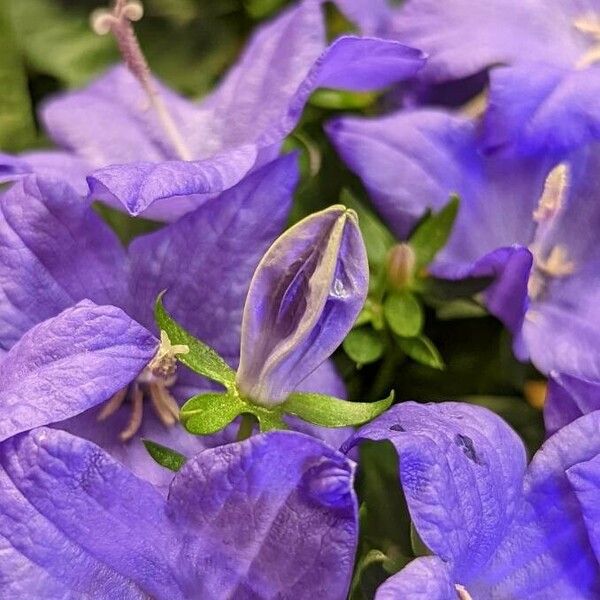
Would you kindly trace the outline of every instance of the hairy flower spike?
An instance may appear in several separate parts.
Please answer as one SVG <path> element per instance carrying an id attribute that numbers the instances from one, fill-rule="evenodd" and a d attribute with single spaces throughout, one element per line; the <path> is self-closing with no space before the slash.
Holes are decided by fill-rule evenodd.
<path id="1" fill-rule="evenodd" d="M 148 367 L 153 376 L 167 379 L 171 377 L 175 374 L 177 362 L 177 354 L 189 354 L 189 346 L 181 344 L 172 345 L 167 333 L 163 330 L 161 333 L 161 339 L 159 347 L 155 356 L 149 364 Z"/>
<path id="2" fill-rule="evenodd" d="M 539 223 L 547 221 L 556 216 L 564 205 L 566 195 L 568 190 L 570 175 L 569 167 L 566 163 L 561 163 L 551 171 L 546 180 L 543 192 L 538 205 L 533 214 L 534 220 Z"/>
<path id="3" fill-rule="evenodd" d="M 459 600 L 472 600 L 472 597 L 465 587 L 459 584 L 455 584 L 455 588 L 457 592 Z"/>
<path id="4" fill-rule="evenodd" d="M 600 60 L 600 17 L 595 13 L 590 13 L 577 18 L 573 23 L 574 28 L 585 35 L 593 39 L 594 45 L 579 59 L 575 65 L 577 69 L 583 69 L 593 65 Z"/>
<path id="5" fill-rule="evenodd" d="M 183 160 L 190 161 L 193 157 L 156 87 L 152 78 L 150 69 L 139 44 L 131 23 L 140 20 L 143 15 L 143 7 L 140 1 L 134 0 L 116 0 L 112 10 L 100 9 L 93 12 L 91 16 L 91 27 L 99 35 L 113 34 L 115 38 L 124 61 L 131 72 L 136 77 L 146 93 L 162 127 L 178 156 Z"/>

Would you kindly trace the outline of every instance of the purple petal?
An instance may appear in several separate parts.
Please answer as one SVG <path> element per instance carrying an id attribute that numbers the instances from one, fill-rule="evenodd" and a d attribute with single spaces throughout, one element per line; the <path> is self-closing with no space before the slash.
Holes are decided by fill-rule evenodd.
<path id="1" fill-rule="evenodd" d="M 491 313 L 498 317 L 515 337 L 515 352 L 523 361 L 529 356 L 524 348 L 521 333 L 526 312 L 529 306 L 528 290 L 528 282 L 532 265 L 532 256 L 530 251 L 526 248 L 515 246 L 506 248 L 499 248 L 470 264 L 463 264 L 447 262 L 435 264 L 431 270 L 434 275 L 441 278 L 452 280 L 460 280 L 479 277 L 492 278 L 493 282 L 486 290 L 484 294 L 486 306 Z"/>
<path id="2" fill-rule="evenodd" d="M 412 561 L 398 573 L 392 576 L 377 589 L 375 600 L 458 600 L 457 592 L 447 565 L 437 557 L 423 557 Z"/>
<path id="3" fill-rule="evenodd" d="M 460 212 L 449 246 L 442 256 L 461 261 L 473 261 L 497 248 L 519 243 L 527 246 L 533 235 L 532 213 L 538 202 L 548 170 L 545 161 L 508 157 L 485 158 L 479 151 L 475 124 L 466 118 L 435 110 L 416 110 L 373 119 L 343 118 L 329 123 L 328 132 L 337 150 L 353 171 L 361 177 L 379 211 L 399 238 L 404 238 L 428 208 L 436 209 L 446 204 L 451 193 L 458 193 L 462 200 Z"/>
<path id="4" fill-rule="evenodd" d="M 295 155 L 288 155 L 264 167 L 221 196 L 158 232 L 138 238 L 131 244 L 129 252 L 131 261 L 130 294 L 133 304 L 129 311 L 149 328 L 153 326 L 153 308 L 156 297 L 163 290 L 169 290 L 164 300 L 168 310 L 186 329 L 234 363 L 239 355 L 240 332 L 244 302 L 253 273 L 262 256 L 284 227 L 291 204 L 292 195 L 298 179 L 297 161 Z"/>
<path id="5" fill-rule="evenodd" d="M 600 328 L 595 321 L 591 322 L 571 307 L 554 306 L 550 303 L 532 305 L 525 318 L 523 329 L 523 337 L 532 361 L 539 370 L 544 373 L 556 371 L 592 379 L 600 379 L 600 357 L 597 350 L 600 345 Z"/>
<path id="6" fill-rule="evenodd" d="M 90 299 L 100 304 L 122 304 L 125 296 L 125 254 L 116 236 L 90 207 L 89 203 L 80 198 L 67 184 L 47 181 L 31 176 L 16 183 L 0 197 L 0 347 L 7 349 L 19 339 L 22 334 L 37 323 L 54 315 L 82 299 Z"/>
<path id="7" fill-rule="evenodd" d="M 78 414 L 104 401 L 133 380 L 153 356 L 158 344 L 153 336 L 119 309 L 111 306 L 98 306 L 88 301 L 83 302 L 34 327 L 23 336 L 1 360 L 3 379 L 0 395 L 0 440 L 41 425 L 51 424 Z"/>
<path id="8" fill-rule="evenodd" d="M 215 155 L 203 160 L 187 162 L 171 160 L 163 162 L 134 162 L 123 165 L 114 165 L 98 169 L 88 179 L 91 197 L 117 207 L 123 204 L 132 215 L 144 213 L 144 217 L 172 221 L 198 207 L 211 198 L 238 183 L 256 163 L 257 151 L 254 146 L 244 145 Z"/>
<path id="9" fill-rule="evenodd" d="M 526 461 L 525 451 L 521 440 L 498 416 L 483 408 L 459 403 L 423 404 L 405 402 L 394 407 L 361 429 L 343 448 L 348 449 L 363 440 L 388 440 L 395 446 L 399 459 L 399 475 L 413 522 L 421 538 L 430 550 L 450 565 L 456 583 L 468 582 L 488 561 L 510 525 L 521 494 Z"/>
<path id="10" fill-rule="evenodd" d="M 0 547 L 3 551 L 0 573 L 3 592 L 10 591 L 12 597 L 72 597 L 95 596 L 127 598 L 163 598 L 288 597 L 302 600 L 316 597 L 334 600 L 345 596 L 349 585 L 357 539 L 357 505 L 352 486 L 354 465 L 343 456 L 315 440 L 299 434 L 280 432 L 252 438 L 245 442 L 199 453 L 175 477 L 167 503 L 151 484 L 141 481 L 95 445 L 61 431 L 41 428 L 3 443 L 0 456 Z"/>
<path id="11" fill-rule="evenodd" d="M 596 598 L 600 593 L 600 572 L 598 561 L 590 545 L 595 543 L 595 531 L 588 529 L 587 519 L 595 514 L 587 501 L 589 489 L 584 489 L 578 474 L 584 475 L 590 466 L 595 473 L 600 447 L 600 439 L 597 434 L 600 426 L 600 413 L 594 412 L 575 421 L 550 438 L 536 454 L 529 468 L 525 481 L 525 500 L 506 538 L 495 551 L 491 561 L 477 582 L 470 582 L 467 587 L 474 597 L 527 598 L 543 600 L 549 598 Z M 594 502 L 596 506 L 599 491 L 596 486 Z M 585 465 L 593 459 L 594 465 Z M 589 479 L 588 484 L 596 485 Z"/>
<path id="12" fill-rule="evenodd" d="M 429 55 L 429 60 L 421 75 L 429 81 L 442 81 L 462 78 L 499 64 L 513 64 L 525 60 L 542 61 L 566 67 L 573 66 L 593 42 L 590 35 L 588 39 L 575 29 L 573 22 L 585 12 L 585 8 L 573 3 L 556 0 L 533 0 L 526 2 L 515 0 L 493 0 L 477 2 L 470 0 L 453 0 L 449 2 L 441 2 L 437 0 L 410 0 L 403 8 L 397 11 L 388 26 L 389 34 L 405 43 L 421 49 Z"/>
<path id="13" fill-rule="evenodd" d="M 69 183 L 79 195 L 86 196 L 88 192 L 86 177 L 89 171 L 89 164 L 70 153 L 58 151 L 39 151 L 24 153 L 17 157 L 0 153 L 0 182 L 16 181 L 31 174 L 35 174 L 48 181 L 63 181 Z"/>
<path id="14" fill-rule="evenodd" d="M 355 214 L 342 206 L 335 206 L 309 217 L 293 227 L 277 240 L 264 256 L 253 277 L 246 301 L 242 327 L 241 353 L 237 381 L 242 391 L 256 401 L 268 404 L 280 403 L 313 371 L 333 353 L 350 329 L 365 301 L 368 285 L 368 271 L 366 253 Z"/>
<path id="15" fill-rule="evenodd" d="M 551 435 L 581 416 L 600 409 L 600 382 L 576 377 L 561 373 L 551 373 L 548 382 L 548 389 L 544 407 L 544 421 L 547 433 Z"/>
<path id="16" fill-rule="evenodd" d="M 184 599 L 176 578 L 181 568 L 174 565 L 178 541 L 164 513 L 164 500 L 151 484 L 139 480 L 93 444 L 63 432 L 41 428 L 3 442 L 0 453 L 0 543 L 3 559 L 0 563 L 0 582 L 3 592 L 12 598 L 52 598 L 111 597 L 138 599 L 149 597 Z"/>
<path id="17" fill-rule="evenodd" d="M 502 149 L 514 144 L 522 154 L 549 152 L 564 154 L 600 138 L 600 110 L 596 101 L 600 92 L 600 69 L 596 67 L 583 70 L 567 69 L 539 63 L 532 63 L 514 67 L 494 69 L 491 75 L 489 104 L 484 123 L 484 143 L 488 150 Z"/>
<path id="18" fill-rule="evenodd" d="M 195 567 L 188 575 L 184 591 L 191 596 L 206 598 L 258 598 L 337 599 L 345 597 L 349 587 L 357 539 L 357 505 L 352 486 L 353 464 L 340 454 L 313 438 L 291 432 L 275 432 L 251 438 L 247 441 L 206 451 L 187 463 L 173 481 L 169 498 L 169 516 L 181 530 L 191 533 L 183 537 L 181 552 Z"/>

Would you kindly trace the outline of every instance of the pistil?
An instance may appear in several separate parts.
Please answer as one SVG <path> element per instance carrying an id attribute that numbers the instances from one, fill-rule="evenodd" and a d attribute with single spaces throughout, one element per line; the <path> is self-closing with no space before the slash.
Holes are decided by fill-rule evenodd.
<path id="1" fill-rule="evenodd" d="M 455 588 L 457 592 L 459 600 L 473 600 L 472 596 L 470 594 L 466 589 L 465 587 L 459 584 L 455 584 Z"/>
<path id="2" fill-rule="evenodd" d="M 140 1 L 134 0 L 116 0 L 112 10 L 100 9 L 92 13 L 91 20 L 92 27 L 97 34 L 102 35 L 112 33 L 115 38 L 124 61 L 131 72 L 139 82 L 147 95 L 150 103 L 156 114 L 159 122 L 177 155 L 183 160 L 188 161 L 192 160 L 192 154 L 186 145 L 153 80 L 151 72 L 134 31 L 132 23 L 141 19 L 143 15 L 143 7 Z"/>

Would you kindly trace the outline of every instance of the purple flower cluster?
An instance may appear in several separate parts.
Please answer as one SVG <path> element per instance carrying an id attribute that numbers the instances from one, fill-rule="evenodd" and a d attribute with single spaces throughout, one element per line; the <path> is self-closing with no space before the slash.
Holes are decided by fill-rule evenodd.
<path id="1" fill-rule="evenodd" d="M 359 538 L 359 501 L 353 482 L 361 446 L 373 442 L 391 443 L 414 532 L 429 552 L 393 570 L 376 591 L 377 600 L 583 599 L 600 597 L 600 246 L 594 242 L 600 230 L 600 109 L 596 109 L 600 72 L 600 2 L 571 0 L 407 0 L 400 8 L 384 0 L 337 0 L 336 4 L 363 35 L 342 36 L 327 46 L 322 1 L 300 0 L 255 32 L 238 60 L 210 95 L 197 104 L 181 97 L 153 78 L 133 34 L 132 22 L 142 17 L 139 2 L 117 0 L 111 10 L 94 15 L 95 30 L 115 35 L 124 60 L 87 87 L 47 100 L 38 116 L 56 148 L 0 158 L 0 268 L 0 598 L 345 599 L 351 587 Z M 415 403 L 347 402 L 345 386 L 330 357 L 354 326 L 369 294 L 369 266 L 356 212 L 336 204 L 286 229 L 299 176 L 296 155 L 283 153 L 283 142 L 298 123 L 311 93 L 321 87 L 355 91 L 388 90 L 393 112 L 371 117 L 339 116 L 327 123 L 327 134 L 344 163 L 361 179 L 376 209 L 400 243 L 428 211 L 443 208 L 452 192 L 460 196 L 460 209 L 448 242 L 427 268 L 429 274 L 448 281 L 491 280 L 479 299 L 512 333 L 514 355 L 550 378 L 544 414 L 548 438 L 529 463 L 520 437 L 495 413 L 465 402 Z M 126 249 L 93 206 L 94 201 L 163 223 L 155 232 L 137 236 Z M 475 77 L 480 85 L 466 105 L 451 102 L 452 90 Z"/>

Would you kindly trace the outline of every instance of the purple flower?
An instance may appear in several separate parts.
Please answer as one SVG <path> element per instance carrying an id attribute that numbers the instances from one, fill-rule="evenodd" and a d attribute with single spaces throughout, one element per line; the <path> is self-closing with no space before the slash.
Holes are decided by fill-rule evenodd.
<path id="1" fill-rule="evenodd" d="M 187 101 L 153 80 L 134 48 L 124 48 L 124 56 L 134 73 L 121 66 L 114 68 L 85 89 L 58 97 L 48 102 L 41 111 L 41 118 L 51 138 L 71 154 L 62 156 L 64 177 L 68 177 L 81 190 L 81 164 L 86 163 L 91 196 L 117 206 L 124 205 L 129 212 L 170 221 L 200 205 L 205 200 L 234 186 L 252 170 L 278 155 L 282 141 L 294 128 L 311 93 L 318 87 L 339 87 L 352 90 L 375 90 L 412 75 L 422 66 L 424 59 L 420 52 L 395 42 L 366 38 L 342 37 L 326 49 L 324 21 L 319 0 L 305 0 L 256 31 L 243 54 L 215 91 L 198 104 Z M 6 177 L 33 170 L 49 174 L 55 173 L 57 158 L 48 166 L 47 152 L 21 158 L 7 158 L 2 169 Z M 117 21 L 113 14 L 107 16 L 118 38 L 130 24 L 122 14 Z"/>
<path id="2" fill-rule="evenodd" d="M 0 199 L 0 346 L 6 354 L 0 359 L 10 385 L 3 385 L 0 395 L 3 417 L 1 429 L 2 440 L 31 427 L 63 421 L 60 426 L 100 444 L 140 474 L 159 483 L 169 474 L 152 462 L 140 442 L 124 444 L 123 440 L 144 436 L 188 454 L 197 452 L 203 444 L 179 427 L 168 427 L 175 423 L 178 409 L 173 397 L 188 397 L 207 384 L 181 369 L 176 380 L 172 372 L 177 352 L 164 356 L 162 362 L 151 361 L 159 343 L 149 331 L 154 331 L 153 306 L 157 294 L 168 288 L 167 307 L 195 335 L 206 340 L 234 364 L 238 361 L 243 306 L 251 276 L 261 257 L 284 226 L 297 178 L 296 158 L 287 155 L 262 168 L 214 201 L 155 233 L 135 239 L 126 252 L 110 229 L 68 185 L 29 176 L 14 184 Z M 337 374 L 326 370 L 324 388 L 339 387 Z"/>
<path id="3" fill-rule="evenodd" d="M 485 409 L 457 403 L 427 404 L 404 403 L 395 407 L 359 431 L 348 447 L 364 440 L 389 440 L 395 447 L 399 460 L 399 476 L 414 526 L 433 556 L 418 558 L 382 585 L 378 591 L 376 599 L 447 600 L 478 598 L 549 598 L 596 597 L 600 591 L 600 568 L 597 557 L 597 499 L 600 492 L 600 440 L 596 434 L 600 421 L 599 411 L 582 417 L 549 439 L 535 456 L 526 472 L 524 448 L 517 435 L 498 417 Z"/>
<path id="4" fill-rule="evenodd" d="M 438 111 L 423 110 L 396 114 L 378 119 L 344 118 L 331 123 L 328 131 L 338 150 L 352 169 L 361 176 L 377 207 L 398 236 L 404 236 L 427 207 L 437 208 L 445 203 L 450 193 L 458 193 L 463 200 L 451 239 L 432 267 L 433 274 L 444 278 L 493 277 L 495 283 L 485 292 L 485 301 L 490 311 L 501 319 L 514 335 L 515 352 L 520 359 L 530 358 L 544 374 L 554 370 L 595 379 L 600 377 L 600 363 L 596 349 L 600 340 L 600 331 L 597 326 L 600 286 L 598 275 L 600 257 L 594 234 L 600 224 L 600 190 L 595 179 L 588 175 L 600 168 L 600 155 L 595 147 L 582 150 L 554 169 L 550 159 L 526 159 L 508 155 L 488 157 L 477 150 L 476 126 L 470 120 Z"/>
<path id="5" fill-rule="evenodd" d="M 341 8 L 367 33 L 397 40 L 421 49 L 428 54 L 428 62 L 418 75 L 419 79 L 430 84 L 463 79 L 488 70 L 490 77 L 487 111 L 484 118 L 484 147 L 489 150 L 516 146 L 521 152 L 534 154 L 546 151 L 565 153 L 600 136 L 600 115 L 595 100 L 600 90 L 600 6 L 594 2 L 498 0 L 481 1 L 469 0 L 410 0 L 400 8 L 393 8 L 384 0 L 370 12 L 365 0 L 336 0 Z"/>
<path id="6" fill-rule="evenodd" d="M 297 389 L 298 384 L 326 360 L 341 343 L 353 325 L 364 304 L 368 289 L 368 269 L 366 253 L 355 213 L 342 206 L 335 206 L 307 218 L 281 236 L 262 259 L 253 277 L 246 301 L 242 326 L 240 365 L 236 381 L 241 392 L 256 403 L 272 406 L 283 402 L 291 392 Z"/>
<path id="7" fill-rule="evenodd" d="M 153 486 L 132 474 L 98 446 L 62 431 L 41 428 L 3 442 L 0 451 L 0 583 L 4 595 L 13 598 L 98 597 L 219 600 L 223 598 L 321 598 L 335 600 L 345 597 L 349 586 L 357 539 L 357 502 L 352 488 L 354 463 L 316 439 L 296 433 L 276 432 L 253 437 L 245 442 L 207 450 L 190 459 L 174 477 L 167 500 Z"/>

